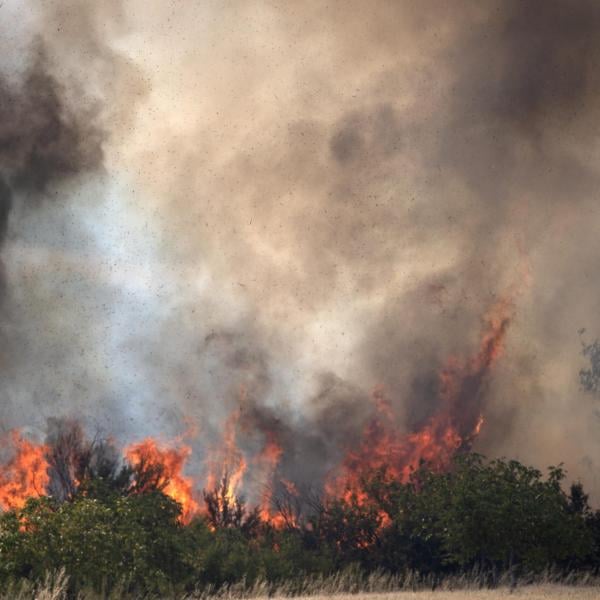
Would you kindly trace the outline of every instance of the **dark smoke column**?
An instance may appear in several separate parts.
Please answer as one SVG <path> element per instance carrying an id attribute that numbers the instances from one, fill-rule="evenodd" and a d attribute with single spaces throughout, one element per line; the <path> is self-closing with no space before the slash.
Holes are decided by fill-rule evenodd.
<path id="1" fill-rule="evenodd" d="M 10 213 L 14 202 L 22 202 L 33 210 L 39 203 L 50 200 L 51 194 L 58 193 L 57 186 L 81 174 L 101 169 L 103 161 L 102 143 L 105 136 L 96 122 L 94 107 L 85 104 L 73 105 L 68 99 L 68 90 L 52 73 L 42 44 L 38 42 L 31 56 L 30 63 L 21 80 L 15 83 L 0 73 L 0 243 L 4 244 L 9 226 Z M 3 273 L 2 288 L 7 285 Z"/>

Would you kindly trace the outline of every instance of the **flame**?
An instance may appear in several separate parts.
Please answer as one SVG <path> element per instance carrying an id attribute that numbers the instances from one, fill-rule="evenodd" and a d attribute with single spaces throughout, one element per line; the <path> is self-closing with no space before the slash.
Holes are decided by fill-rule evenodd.
<path id="1" fill-rule="evenodd" d="M 200 506 L 195 498 L 193 480 L 183 475 L 184 466 L 191 453 L 191 448 L 183 444 L 176 447 L 170 447 L 160 444 L 152 438 L 146 438 L 140 442 L 127 447 L 124 452 L 127 459 L 134 467 L 144 466 L 157 469 L 160 474 L 159 486 L 163 492 L 181 504 L 182 508 L 181 522 L 188 523 L 200 510 Z M 146 491 L 140 488 L 140 492 Z"/>
<path id="2" fill-rule="evenodd" d="M 283 449 L 272 432 L 266 432 L 264 447 L 258 456 L 256 461 L 263 484 L 264 489 L 261 500 L 260 509 L 260 515 L 263 521 L 271 523 L 274 527 L 282 527 L 285 523 L 281 514 L 272 514 L 272 490 L 273 478 L 280 460 L 283 453 Z"/>
<path id="3" fill-rule="evenodd" d="M 374 406 L 373 417 L 365 427 L 358 447 L 348 452 L 336 472 L 330 475 L 325 484 L 326 499 L 354 500 L 361 504 L 370 502 L 368 493 L 364 489 L 364 481 L 378 471 L 387 479 L 406 482 L 423 461 L 436 470 L 446 469 L 457 451 L 470 448 L 484 425 L 482 410 L 483 396 L 491 368 L 502 355 L 507 330 L 514 312 L 513 303 L 508 299 L 500 299 L 484 317 L 479 347 L 472 356 L 465 358 L 455 356 L 449 357 L 438 373 L 438 408 L 418 430 L 407 433 L 399 429 L 392 405 L 381 387 L 371 395 Z M 196 499 L 196 492 L 202 487 L 209 490 L 215 489 L 221 481 L 227 481 L 226 498 L 231 503 L 236 501 L 241 490 L 250 490 L 258 504 L 261 520 L 278 528 L 297 525 L 291 508 L 299 495 L 294 483 L 281 478 L 280 467 L 283 451 L 276 428 L 257 420 L 246 410 L 243 394 L 240 405 L 225 421 L 220 440 L 208 449 L 206 456 L 207 477 L 204 485 L 183 474 L 185 465 L 191 454 L 191 448 L 182 440 L 197 430 L 192 422 L 187 423 L 188 431 L 167 445 L 149 437 L 124 449 L 124 457 L 141 471 L 133 489 L 141 493 L 156 486 L 182 505 L 181 521 L 187 523 L 196 515 L 204 511 Z M 47 455 L 48 448 L 23 439 L 19 431 L 13 431 L 10 436 L 14 457 L 0 469 L 0 507 L 7 509 L 23 507 L 27 497 L 43 495 L 49 482 Z M 262 442 L 252 454 L 241 449 L 238 443 L 238 432 L 253 436 L 258 433 Z M 285 504 L 286 493 L 290 511 L 280 505 L 274 510 L 273 492 L 276 483 L 281 493 L 280 504 Z M 389 522 L 389 516 L 381 512 L 380 521 L 383 527 Z M 249 469 L 253 474 L 250 482 L 243 481 Z"/>
<path id="4" fill-rule="evenodd" d="M 283 527 L 284 523 L 281 515 L 272 512 L 272 495 L 273 481 L 283 450 L 274 432 L 267 430 L 263 432 L 264 438 L 261 450 L 253 457 L 247 458 L 239 447 L 237 441 L 237 433 L 244 403 L 244 395 L 242 395 L 242 401 L 239 409 L 230 414 L 225 423 L 221 441 L 209 451 L 206 462 L 208 469 L 208 474 L 205 488 L 209 490 L 214 489 L 220 481 L 227 481 L 226 499 L 230 502 L 235 502 L 244 483 L 244 477 L 250 467 L 253 477 L 251 483 L 262 490 L 260 494 L 259 511 L 262 520 L 278 527 Z"/>
<path id="5" fill-rule="evenodd" d="M 12 430 L 10 434 L 10 442 L 14 451 L 14 457 L 0 468 L 0 506 L 5 510 L 18 509 L 23 507 L 27 499 L 31 497 L 37 497 L 43 495 L 49 482 L 48 467 L 46 456 L 48 449 L 45 445 L 37 444 L 25 439 L 18 430 Z"/>
<path id="6" fill-rule="evenodd" d="M 206 463 L 208 470 L 206 489 L 215 489 L 219 482 L 225 479 L 227 483 L 227 489 L 226 496 L 228 501 L 233 502 L 236 498 L 248 466 L 245 456 L 237 446 L 237 427 L 241 411 L 237 410 L 229 415 L 224 425 L 221 443 L 213 447 L 208 453 Z"/>
<path id="7" fill-rule="evenodd" d="M 513 312 L 513 303 L 507 299 L 501 299 L 484 318 L 484 326 L 478 351 L 465 361 L 451 356 L 439 373 L 439 408 L 420 430 L 407 434 L 399 430 L 396 424 L 392 408 L 382 389 L 376 389 L 373 395 L 375 408 L 373 417 L 364 430 L 361 442 L 356 450 L 348 452 L 342 464 L 341 471 L 329 477 L 325 487 L 326 495 L 330 498 L 355 499 L 359 504 L 368 502 L 368 495 L 363 488 L 363 481 L 370 475 L 378 471 L 382 472 L 387 480 L 406 481 L 423 460 L 436 470 L 446 468 L 458 450 L 470 446 L 479 434 L 484 421 L 481 412 L 481 399 L 490 368 L 502 355 L 505 337 Z M 388 520 L 382 514 L 383 521 Z"/>

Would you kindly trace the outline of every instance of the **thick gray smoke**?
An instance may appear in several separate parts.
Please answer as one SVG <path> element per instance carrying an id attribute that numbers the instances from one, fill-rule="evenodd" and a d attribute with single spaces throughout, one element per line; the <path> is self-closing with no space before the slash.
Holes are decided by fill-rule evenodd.
<path id="1" fill-rule="evenodd" d="M 41 42 L 33 49 L 21 81 L 11 82 L 5 77 L 0 80 L 0 164 L 2 168 L 2 178 L 0 182 L 0 232 L 4 240 L 12 207 L 15 198 L 24 203 L 33 204 L 51 200 L 52 188 L 80 174 L 100 169 L 103 163 L 102 141 L 103 133 L 94 122 L 95 115 L 89 107 L 69 107 L 66 103 L 62 86 L 50 72 Z"/>
<path id="2" fill-rule="evenodd" d="M 112 343 L 106 317 L 114 310 L 116 295 L 111 282 L 95 229 L 108 208 L 111 192 L 105 147 L 113 127 L 132 107 L 134 94 L 140 94 L 135 68 L 119 57 L 98 34 L 98 19 L 105 13 L 112 17 L 111 3 L 103 3 L 103 9 L 89 10 L 76 1 L 69 11 L 69 3 L 46 4 L 44 8 L 7 3 L 2 6 L 1 35 L 4 43 L 0 73 L 0 215 L 2 275 L 1 366 L 2 394 L 0 424 L 4 430 L 17 426 L 31 428 L 41 434 L 47 418 L 62 415 L 85 418 L 96 426 L 106 426 L 105 410 L 110 418 L 123 413 L 122 400 L 114 397 L 108 369 L 113 360 L 106 356 Z M 127 72 L 131 84 L 124 94 L 120 80 Z M 131 106 L 114 108 L 116 97 Z M 69 19 L 60 17 L 65 10 Z"/>
<path id="3" fill-rule="evenodd" d="M 401 427 L 410 432 L 425 423 L 439 406 L 439 373 L 450 356 L 466 359 L 478 352 L 483 318 L 500 298 L 510 297 L 515 306 L 503 358 L 494 367 L 478 401 L 487 419 L 478 442 L 480 451 L 515 456 L 542 466 L 564 460 L 573 475 L 596 487 L 599 421 L 593 416 L 596 399 L 580 390 L 577 374 L 582 366 L 578 328 L 599 336 L 596 268 L 600 254 L 597 231 L 598 153 L 600 6 L 592 0 L 373 2 L 305 2 L 298 6 L 246 2 L 162 3 L 149 12 L 140 0 L 94 6 L 75 0 L 50 3 L 44 11 L 6 1 L 7 24 L 28 15 L 27 27 L 15 28 L 21 54 L 8 52 L 0 87 L 0 185 L 5 287 L 2 426 L 42 426 L 48 416 L 74 416 L 129 441 L 148 434 L 174 436 L 193 422 L 200 432 L 193 443 L 197 471 L 230 412 L 240 409 L 240 444 L 256 452 L 267 432 L 275 432 L 284 449 L 282 470 L 304 484 L 320 478 L 357 439 L 373 408 L 369 399 L 374 386 L 383 386 Z"/>

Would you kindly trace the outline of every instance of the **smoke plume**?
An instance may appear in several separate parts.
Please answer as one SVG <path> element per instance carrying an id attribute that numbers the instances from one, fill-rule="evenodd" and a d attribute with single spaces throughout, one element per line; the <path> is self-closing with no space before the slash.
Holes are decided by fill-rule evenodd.
<path id="1" fill-rule="evenodd" d="M 480 413 L 485 419 L 475 447 L 493 455 L 509 454 L 541 466 L 565 460 L 571 475 L 597 487 L 598 426 L 594 396 L 579 389 L 578 373 L 584 363 L 578 329 L 593 339 L 600 334 L 596 269 L 600 253 L 597 232 L 598 151 L 600 8 L 593 0 L 377 2 L 305 2 L 300 5 L 245 2 L 163 3 L 149 12 L 140 0 L 95 6 L 76 0 L 49 3 L 44 9 L 7 0 L 2 30 L 26 19 L 8 38 L 16 41 L 0 68 L 0 232 L 3 241 L 2 426 L 44 429 L 47 417 L 80 418 L 86 427 L 108 430 L 125 443 L 149 435 L 175 437 L 193 429 L 191 469 L 201 473 L 231 414 L 237 414 L 238 445 L 252 457 L 273 436 L 284 450 L 278 467 L 285 478 L 307 485 L 323 479 L 356 444 L 373 413 L 372 390 L 384 390 L 396 429 L 410 436 L 444 411 L 444 378 L 455 364 L 472 377 L 455 409 L 469 414 L 469 431 Z M 473 366 L 495 306 L 508 305 L 502 356 L 479 371 Z"/>

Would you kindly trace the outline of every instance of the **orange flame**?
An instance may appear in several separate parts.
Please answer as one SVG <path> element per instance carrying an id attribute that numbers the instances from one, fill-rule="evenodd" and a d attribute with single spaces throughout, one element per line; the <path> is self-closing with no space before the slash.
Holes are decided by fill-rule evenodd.
<path id="1" fill-rule="evenodd" d="M 276 525 L 279 516 L 272 514 L 271 509 L 272 488 L 273 478 L 283 452 L 275 434 L 270 431 L 263 431 L 264 441 L 262 448 L 258 454 L 251 458 L 247 458 L 239 447 L 237 441 L 238 427 L 244 404 L 244 395 L 242 395 L 241 407 L 230 415 L 225 422 L 221 442 L 209 451 L 206 462 L 208 469 L 208 474 L 206 482 L 206 489 L 214 489 L 219 482 L 226 478 L 227 482 L 226 498 L 230 501 L 235 501 L 244 483 L 244 477 L 250 466 L 253 474 L 252 488 L 261 487 L 259 512 L 263 521 Z"/>
<path id="2" fill-rule="evenodd" d="M 357 450 L 349 452 L 343 462 L 341 472 L 329 478 L 325 488 L 328 497 L 340 497 L 349 501 L 353 496 L 360 503 L 368 502 L 368 496 L 362 486 L 363 480 L 374 472 L 382 471 L 387 479 L 405 482 L 423 460 L 436 470 L 446 468 L 458 449 L 470 446 L 480 432 L 483 422 L 481 411 L 481 393 L 486 383 L 489 370 L 502 354 L 505 336 L 513 311 L 513 304 L 508 300 L 500 300 L 484 319 L 485 325 L 478 352 L 465 362 L 454 357 L 450 358 L 439 374 L 439 393 L 440 407 L 419 431 L 407 434 L 402 432 L 394 425 L 395 421 L 391 406 L 380 388 L 374 392 L 375 414 L 364 430 L 362 440 Z"/>
<path id="3" fill-rule="evenodd" d="M 140 442 L 125 448 L 125 455 L 129 462 L 135 467 L 141 466 L 155 468 L 160 475 L 159 487 L 163 486 L 162 491 L 181 504 L 182 508 L 181 522 L 188 523 L 201 508 L 195 498 L 193 480 L 183 475 L 184 466 L 192 451 L 189 446 L 181 445 L 177 448 L 160 445 L 153 438 L 146 438 Z"/>
<path id="4" fill-rule="evenodd" d="M 281 515 L 273 515 L 271 510 L 272 496 L 272 483 L 273 477 L 283 453 L 283 449 L 279 444 L 274 434 L 270 432 L 266 432 L 266 438 L 264 446 L 256 461 L 261 472 L 261 477 L 264 489 L 261 500 L 260 511 L 260 515 L 263 521 L 268 522 L 277 527 L 283 526 L 281 519 Z"/>
<path id="5" fill-rule="evenodd" d="M 467 359 L 449 358 L 438 374 L 438 410 L 417 430 L 407 434 L 397 426 L 392 406 L 381 388 L 373 393 L 374 416 L 366 426 L 357 448 L 347 453 L 339 469 L 325 482 L 326 498 L 356 499 L 360 503 L 370 502 L 362 482 L 376 471 L 381 471 L 387 479 L 405 482 L 423 460 L 435 469 L 445 469 L 460 448 L 469 448 L 483 427 L 482 400 L 490 369 L 502 354 L 506 333 L 514 311 L 512 302 L 505 299 L 496 303 L 485 317 L 483 330 L 477 352 Z M 207 473 L 205 489 L 213 489 L 226 477 L 228 482 L 227 499 L 234 502 L 242 488 L 247 470 L 251 467 L 254 477 L 248 486 L 259 500 L 259 512 L 263 521 L 277 527 L 295 525 L 293 515 L 283 515 L 273 509 L 272 490 L 283 453 L 277 433 L 262 425 L 259 430 L 264 440 L 258 451 L 247 457 L 237 443 L 238 430 L 256 432 L 255 422 L 244 412 L 243 396 L 240 408 L 232 413 L 225 422 L 220 442 L 208 450 L 206 461 Z M 150 479 L 147 483 L 142 476 L 136 483 L 138 491 L 143 492 L 145 486 L 157 485 L 166 494 L 182 505 L 182 522 L 187 523 L 197 514 L 203 511 L 194 494 L 201 486 L 182 473 L 192 450 L 179 436 L 170 447 L 149 438 L 125 448 L 124 456 L 135 468 L 149 469 Z M 23 439 L 18 431 L 13 431 L 10 438 L 14 451 L 14 457 L 0 469 L 0 507 L 7 509 L 22 507 L 28 497 L 44 494 L 49 481 L 47 455 L 48 448 Z M 294 483 L 282 479 L 277 483 L 292 498 L 299 497 Z M 390 519 L 382 513 L 381 522 L 384 526 Z M 245 420 L 239 428 L 242 415 Z"/>
<path id="6" fill-rule="evenodd" d="M 234 501 L 238 490 L 242 483 L 244 475 L 247 469 L 247 462 L 243 454 L 237 445 L 237 426 L 240 414 L 239 410 L 232 413 L 225 422 L 221 443 L 210 450 L 207 456 L 206 463 L 208 470 L 206 489 L 214 489 L 225 477 L 228 485 L 226 496 L 229 501 Z"/>
<path id="7" fill-rule="evenodd" d="M 10 461 L 3 465 L 0 471 L 0 507 L 5 510 L 18 509 L 22 508 L 28 498 L 41 496 L 46 492 L 46 488 L 49 482 L 48 467 L 46 456 L 48 450 L 47 446 L 34 443 L 23 438 L 19 430 L 13 430 L 10 434 L 10 441 L 14 451 L 14 456 Z"/>

